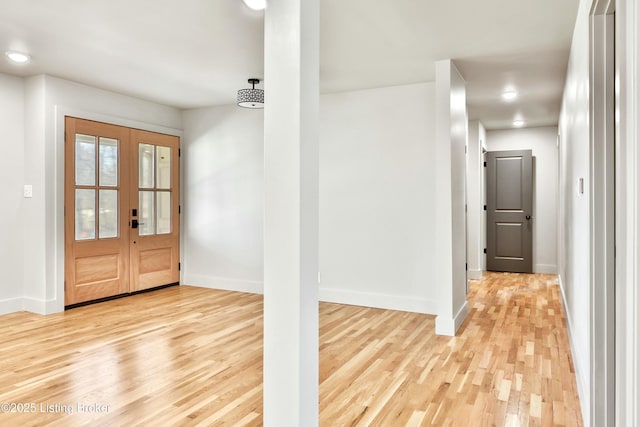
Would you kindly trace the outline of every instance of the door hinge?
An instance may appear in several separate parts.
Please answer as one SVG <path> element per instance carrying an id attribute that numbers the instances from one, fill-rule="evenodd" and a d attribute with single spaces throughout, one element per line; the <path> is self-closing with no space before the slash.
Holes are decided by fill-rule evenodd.
<path id="1" fill-rule="evenodd" d="M 487 168 L 487 163 L 485 160 L 483 164 L 485 168 L 486 166 Z"/>
<path id="2" fill-rule="evenodd" d="M 485 203 L 484 208 L 485 212 L 487 210 L 487 206 Z"/>
<path id="3" fill-rule="evenodd" d="M 468 271 L 468 263 L 465 263 L 465 270 Z"/>
<path id="4" fill-rule="evenodd" d="M 181 264 L 179 261 L 178 265 L 178 269 L 180 272 L 181 268 Z"/>
<path id="5" fill-rule="evenodd" d="M 178 213 L 181 214 L 181 205 L 179 205 L 178 208 Z"/>
<path id="6" fill-rule="evenodd" d="M 484 248 L 484 251 L 483 251 L 485 255 L 487 252 L 487 248 Z"/>
<path id="7" fill-rule="evenodd" d="M 181 150 L 179 147 L 178 152 L 179 157 L 181 157 Z"/>

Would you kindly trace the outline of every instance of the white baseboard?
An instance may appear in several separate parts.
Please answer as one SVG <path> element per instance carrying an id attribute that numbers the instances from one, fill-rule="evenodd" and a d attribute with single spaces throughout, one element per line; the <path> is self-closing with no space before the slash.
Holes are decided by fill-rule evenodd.
<path id="1" fill-rule="evenodd" d="M 483 275 L 483 271 L 481 270 L 468 270 L 467 275 L 468 280 L 478 280 L 482 279 Z"/>
<path id="2" fill-rule="evenodd" d="M 433 300 L 367 292 L 354 291 L 342 289 L 320 287 L 319 292 L 319 301 L 384 309 L 413 312 L 435 315 L 437 311 L 437 303 Z M 194 275 L 185 275 L 184 284 L 206 288 L 260 294 L 264 293 L 264 282 L 243 280 L 210 276 Z"/>
<path id="3" fill-rule="evenodd" d="M 0 300 L 0 315 L 5 314 L 15 313 L 16 312 L 23 311 L 23 298 L 12 298 L 10 299 Z"/>
<path id="4" fill-rule="evenodd" d="M 252 293 L 257 294 L 264 294 L 264 289 L 263 282 L 220 277 L 199 275 L 186 275 L 184 282 L 185 285 L 189 285 L 213 289 Z"/>
<path id="5" fill-rule="evenodd" d="M 64 311 L 64 306 L 58 308 L 58 301 L 54 300 L 44 300 L 35 298 L 25 297 L 22 299 L 23 303 L 23 309 L 26 311 L 37 314 L 44 315 L 51 314 Z"/>
<path id="6" fill-rule="evenodd" d="M 58 301 L 54 300 L 44 300 L 26 297 L 20 297 L 6 300 L 0 300 L 0 314 L 8 314 L 23 311 L 25 311 L 41 315 L 45 315 L 63 311 L 64 307 L 59 307 Z"/>
<path id="7" fill-rule="evenodd" d="M 590 391 L 586 384 L 585 378 L 587 378 L 588 374 L 576 357 L 576 347 L 571 318 L 567 310 L 568 305 L 567 302 L 562 275 L 559 275 L 558 278 L 560 291 L 562 299 L 562 303 L 567 325 L 568 336 L 573 363 L 576 376 L 576 381 L 584 426 L 590 426 Z"/>
<path id="8" fill-rule="evenodd" d="M 469 306 L 466 299 L 464 303 L 460 308 L 456 314 L 453 318 L 446 318 L 440 315 L 436 317 L 435 325 L 435 329 L 436 335 L 455 336 L 458 330 L 464 321 L 467 317 L 469 313 Z"/>
<path id="9" fill-rule="evenodd" d="M 412 312 L 435 315 L 437 312 L 437 301 L 423 298 L 406 297 L 394 295 L 349 290 L 333 288 L 320 287 L 319 292 L 319 301 L 326 302 L 394 310 Z"/>
<path id="10" fill-rule="evenodd" d="M 533 269 L 534 273 L 549 274 L 558 274 L 558 272 L 557 265 L 545 264 L 535 264 Z"/>

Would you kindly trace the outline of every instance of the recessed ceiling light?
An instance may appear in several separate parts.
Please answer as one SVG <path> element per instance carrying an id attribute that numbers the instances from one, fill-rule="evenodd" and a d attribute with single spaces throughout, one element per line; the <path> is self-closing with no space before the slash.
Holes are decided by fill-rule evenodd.
<path id="1" fill-rule="evenodd" d="M 4 53 L 11 61 L 15 63 L 22 64 L 29 62 L 31 58 L 28 54 L 23 53 L 14 51 L 8 51 Z"/>
<path id="2" fill-rule="evenodd" d="M 523 120 L 514 120 L 513 122 L 513 126 L 516 127 L 523 127 L 525 123 Z"/>
<path id="3" fill-rule="evenodd" d="M 246 6 L 254 10 L 262 10 L 266 8 L 266 0 L 243 0 Z"/>
<path id="4" fill-rule="evenodd" d="M 514 90 L 509 90 L 502 93 L 502 98 L 507 101 L 515 99 L 518 95 L 518 92 Z"/>

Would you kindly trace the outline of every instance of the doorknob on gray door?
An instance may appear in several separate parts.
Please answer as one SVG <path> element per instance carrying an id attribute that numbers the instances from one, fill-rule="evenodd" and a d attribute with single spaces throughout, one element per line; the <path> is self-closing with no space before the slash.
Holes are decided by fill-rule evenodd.
<path id="1" fill-rule="evenodd" d="M 530 220 L 531 218 L 531 216 L 529 215 L 527 215 L 525 216 L 526 220 Z"/>

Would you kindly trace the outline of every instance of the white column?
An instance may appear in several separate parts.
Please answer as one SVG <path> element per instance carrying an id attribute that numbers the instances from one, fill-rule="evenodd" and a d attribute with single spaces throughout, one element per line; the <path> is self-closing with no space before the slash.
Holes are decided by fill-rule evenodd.
<path id="1" fill-rule="evenodd" d="M 468 304 L 466 300 L 466 276 L 465 265 L 466 261 L 465 188 L 465 155 L 464 151 L 467 140 L 468 122 L 466 108 L 466 92 L 464 80 L 451 60 L 436 61 L 436 182 L 437 188 L 435 205 L 437 229 L 436 236 L 440 250 L 438 255 L 436 277 L 439 288 L 439 312 L 436 318 L 436 334 L 454 336 L 469 312 Z"/>
<path id="2" fill-rule="evenodd" d="M 268 427 L 312 427 L 318 425 L 318 215 L 318 126 L 319 104 L 319 0 L 270 0 L 265 15 L 265 176 L 264 293 L 264 425 Z"/>

